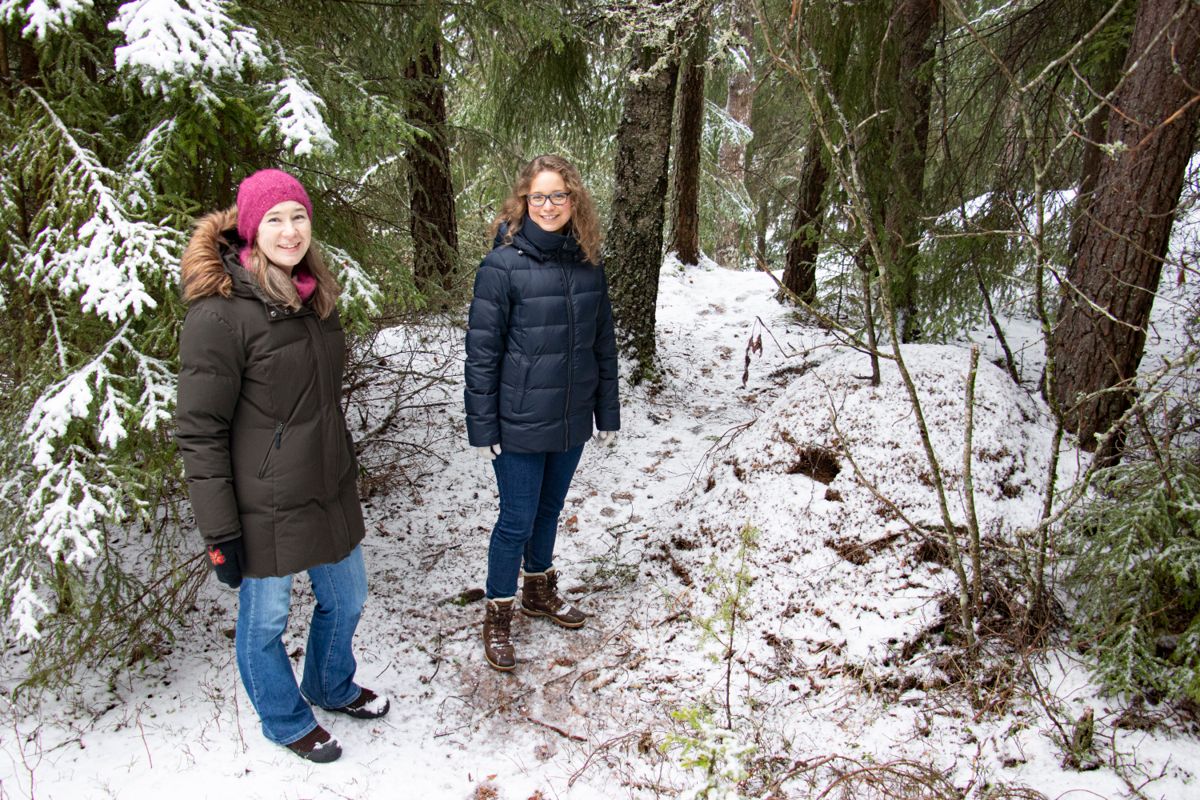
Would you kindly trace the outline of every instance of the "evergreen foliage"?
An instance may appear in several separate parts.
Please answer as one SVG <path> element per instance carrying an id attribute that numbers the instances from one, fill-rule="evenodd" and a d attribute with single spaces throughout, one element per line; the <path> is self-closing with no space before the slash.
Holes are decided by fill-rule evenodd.
<path id="1" fill-rule="evenodd" d="M 353 161 L 333 158 L 335 143 L 349 137 L 325 116 L 334 75 L 361 89 L 367 82 L 338 70 L 315 70 L 316 58 L 221 0 L 133 2 L 116 5 L 19 3 L 9 0 L 0 5 L 0 34 L 24 56 L 4 62 L 0 85 L 0 327 L 10 355 L 0 377 L 0 467 L 5 477 L 0 487 L 0 605 L 7 639 L 35 648 L 32 683 L 65 681 L 82 663 L 129 663 L 155 654 L 168 643 L 205 572 L 197 569 L 199 546 L 178 508 L 180 469 L 171 438 L 178 328 L 184 310 L 178 298 L 177 268 L 193 215 L 230 204 L 238 180 L 256 168 L 278 163 L 301 174 L 316 200 L 318 225 L 328 259 L 342 283 L 345 316 L 360 325 L 380 307 L 380 289 L 373 277 L 379 252 L 362 244 L 368 237 L 354 215 L 339 212 L 362 204 L 372 177 Z M 386 285 L 403 293 L 405 280 L 394 276 Z M 366 107 L 375 99 L 365 90 L 359 100 Z"/>
<path id="2" fill-rule="evenodd" d="M 662 745 L 664 752 L 678 748 L 679 764 L 694 773 L 693 783 L 678 796 L 687 800 L 740 800 L 744 797 L 742 785 L 750 775 L 746 763 L 756 748 L 740 740 L 737 732 L 722 727 L 713 720 L 713 713 L 702 707 L 692 707 L 674 711 L 671 716 L 688 727 L 684 734 L 669 733 Z"/>
<path id="3" fill-rule="evenodd" d="M 1126 695 L 1200 703 L 1200 469 L 1196 451 L 1178 453 L 1166 475 L 1150 460 L 1109 468 L 1096 477 L 1096 496 L 1071 521 L 1069 529 L 1077 554 L 1070 580 L 1078 603 L 1078 632 L 1095 664 L 1097 676 L 1109 691 Z"/>

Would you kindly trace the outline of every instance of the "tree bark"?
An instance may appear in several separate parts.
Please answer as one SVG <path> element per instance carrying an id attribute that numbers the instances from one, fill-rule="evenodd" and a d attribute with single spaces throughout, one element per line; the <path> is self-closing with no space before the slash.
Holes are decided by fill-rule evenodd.
<path id="1" fill-rule="evenodd" d="M 699 201 L 701 145 L 705 107 L 705 62 L 707 55 L 708 26 L 700 26 L 680 72 L 678 143 L 674 160 L 674 215 L 673 234 L 670 246 L 682 264 L 698 264 L 700 255 L 699 220 Z"/>
<path id="2" fill-rule="evenodd" d="M 814 120 L 805 142 L 795 209 L 793 213 L 782 284 L 806 303 L 814 303 L 817 296 L 816 264 L 820 249 L 825 209 L 822 201 L 830 178 L 830 165 L 818 121 Z M 851 45 L 858 31 L 857 13 L 847 13 L 836 21 L 833 35 L 822 38 L 820 59 L 828 68 L 830 85 L 837 91 L 845 90 L 845 76 L 850 59 Z M 866 317 L 870 318 L 869 297 L 863 297 L 867 308 Z M 788 297 L 781 293 L 780 300 Z M 822 112 L 828 116 L 829 108 Z"/>
<path id="3" fill-rule="evenodd" d="M 454 190 L 450 170 L 447 118 L 440 43 L 435 32 L 428 39 L 422 52 L 410 61 L 405 70 L 409 91 L 406 102 L 410 121 L 428 136 L 419 137 L 406 151 L 409 179 L 410 207 L 409 225 L 414 247 L 414 275 L 420 290 L 449 289 L 457 266 L 457 230 Z"/>
<path id="4" fill-rule="evenodd" d="M 916 290 L 919 265 L 918 243 L 922 229 L 924 193 L 923 189 L 927 152 L 932 82 L 931 64 L 934 54 L 932 35 L 940 8 L 940 0 L 897 0 L 893 19 L 900 34 L 895 115 L 891 138 L 893 178 L 888 185 L 884 224 L 889 244 L 891 297 L 900 317 L 902 340 L 908 342 L 919 337 Z"/>
<path id="5" fill-rule="evenodd" d="M 7 44 L 8 34 L 8 26 L 0 23 L 0 91 L 2 91 L 5 97 L 11 97 L 12 93 L 12 88 L 10 84 L 10 69 L 8 59 L 8 48 Z"/>
<path id="6" fill-rule="evenodd" d="M 1147 324 L 1169 240 L 1171 226 L 1200 117 L 1197 88 L 1200 84 L 1200 5 L 1192 0 L 1142 0 L 1138 7 L 1125 67 L 1125 79 L 1114 100 L 1106 142 L 1118 149 L 1100 165 L 1090 208 L 1075 224 L 1082 225 L 1078 249 L 1070 263 L 1051 345 L 1052 360 L 1049 389 L 1064 417 L 1065 427 L 1078 435 L 1084 447 L 1095 447 L 1097 435 L 1110 430 L 1132 403 L 1131 388 L 1143 352 Z"/>
<path id="7" fill-rule="evenodd" d="M 25 37 L 19 37 L 17 46 L 18 52 L 19 78 L 22 83 L 28 86 L 40 89 L 43 85 L 37 53 L 31 40 Z"/>
<path id="8" fill-rule="evenodd" d="M 1105 105 L 1089 118 L 1085 127 L 1079 193 L 1076 199 L 1075 221 L 1072 225 L 1069 246 L 1070 256 L 1074 258 L 1082 244 L 1081 237 L 1085 226 L 1075 223 L 1088 213 L 1104 158 L 1103 151 L 1100 145 L 1105 142 L 1110 109 Z M 1093 87 L 1098 96 L 1096 100 L 1099 104 L 1118 85 L 1122 72 L 1122 66 L 1128 51 L 1126 41 L 1105 54 L 1104 60 L 1097 67 Z"/>
<path id="9" fill-rule="evenodd" d="M 747 0 L 733 0 L 732 7 L 733 22 L 739 36 L 745 43 L 745 61 L 734 67 L 729 79 L 725 111 L 730 120 L 739 126 L 749 127 L 752 114 L 754 73 L 753 67 L 754 11 Z M 735 191 L 745 183 L 745 164 L 747 144 L 740 136 L 731 133 L 724 138 L 718 152 L 718 164 L 725 179 Z M 732 266 L 737 264 L 744 221 L 733 215 L 719 228 L 719 241 L 716 248 L 716 258 L 721 265 Z"/>
<path id="10" fill-rule="evenodd" d="M 637 364 L 631 379 L 636 383 L 655 376 L 655 322 L 659 275 L 662 258 L 663 233 L 674 98 L 678 72 L 674 64 L 668 64 L 626 86 L 622 114 L 618 127 L 611 223 L 608 233 L 608 271 L 614 314 L 622 346 Z M 637 46 L 630 71 L 640 75 L 652 67 L 662 54 L 658 49 Z"/>
<path id="11" fill-rule="evenodd" d="M 782 282 L 789 290 L 806 303 L 811 304 L 816 300 L 816 262 L 819 252 L 824 212 L 822 201 L 829 176 L 828 166 L 823 157 L 824 148 L 819 130 L 814 126 L 807 138 L 802 166 L 798 195 L 791 225 L 791 237 L 788 245 Z"/>

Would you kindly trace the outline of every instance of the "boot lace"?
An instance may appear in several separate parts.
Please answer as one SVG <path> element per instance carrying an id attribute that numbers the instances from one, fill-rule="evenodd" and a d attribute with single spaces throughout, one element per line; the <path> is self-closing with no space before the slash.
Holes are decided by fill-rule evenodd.
<path id="1" fill-rule="evenodd" d="M 557 589 L 557 579 L 558 575 L 557 571 L 551 571 L 546 574 L 545 578 L 544 593 L 541 599 L 545 606 L 555 613 L 560 611 L 565 601 L 559 595 Z"/>

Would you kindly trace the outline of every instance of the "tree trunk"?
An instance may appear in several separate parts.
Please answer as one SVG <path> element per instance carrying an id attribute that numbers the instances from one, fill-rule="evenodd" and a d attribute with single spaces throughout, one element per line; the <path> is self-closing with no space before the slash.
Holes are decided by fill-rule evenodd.
<path id="1" fill-rule="evenodd" d="M 815 302 L 817 294 L 815 267 L 820 248 L 825 210 L 822 202 L 830 177 L 829 162 L 818 121 L 814 120 L 805 143 L 795 209 L 792 218 L 782 284 L 807 304 Z M 857 13 L 848 13 L 836 21 L 833 35 L 822 38 L 820 60 L 827 65 L 830 85 L 836 92 L 844 90 L 845 77 L 850 58 L 851 45 L 858 31 Z M 863 297 L 868 306 L 866 314 L 870 318 L 869 297 Z M 830 112 L 827 107 L 822 113 L 827 116 Z"/>
<path id="2" fill-rule="evenodd" d="M 674 160 L 674 214 L 673 235 L 670 247 L 676 254 L 682 264 L 698 264 L 700 254 L 699 227 L 699 200 L 701 145 L 705 107 L 705 62 L 707 55 L 707 26 L 701 26 L 688 52 L 687 59 L 680 71 L 678 143 Z"/>
<path id="3" fill-rule="evenodd" d="M 40 89 L 44 86 L 40 73 L 40 67 L 36 50 L 31 40 L 21 36 L 18 40 L 18 60 L 20 81 L 27 86 Z"/>
<path id="4" fill-rule="evenodd" d="M 6 98 L 12 97 L 12 88 L 10 84 L 10 70 L 8 60 L 8 49 L 7 45 L 8 33 L 8 26 L 0 23 L 0 90 L 2 90 Z"/>
<path id="5" fill-rule="evenodd" d="M 1085 227 L 1077 222 L 1089 211 L 1104 157 L 1101 144 L 1105 142 L 1110 109 L 1104 104 L 1103 98 L 1117 86 L 1122 73 L 1122 65 L 1127 55 L 1128 40 L 1122 39 L 1121 45 L 1106 52 L 1102 61 L 1096 68 L 1096 75 L 1092 84 L 1098 96 L 1093 99 L 1102 106 L 1086 123 L 1081 165 L 1079 193 L 1075 202 L 1075 219 L 1072 225 L 1069 246 L 1069 250 L 1072 260 L 1078 252 Z"/>
<path id="6" fill-rule="evenodd" d="M 457 264 L 457 232 L 454 191 L 450 170 L 447 117 L 440 45 L 435 32 L 428 38 L 424 50 L 407 65 L 405 72 L 409 90 L 407 102 L 410 123 L 427 134 L 410 145 L 406 153 L 409 175 L 410 207 L 410 229 L 414 250 L 414 274 L 418 286 L 423 292 L 450 287 Z"/>
<path id="7" fill-rule="evenodd" d="M 622 345 L 637 363 L 632 379 L 636 383 L 655 375 L 655 317 L 659 275 L 663 253 L 664 201 L 667 192 L 668 162 L 677 71 L 674 64 L 666 64 L 640 80 L 626 84 L 622 115 L 618 126 L 611 227 L 608 232 L 607 264 L 615 319 Z M 639 74 L 650 69 L 663 54 L 659 49 L 637 47 L 630 71 Z"/>
<path id="8" fill-rule="evenodd" d="M 1195 88 L 1200 84 L 1200 5 L 1193 0 L 1143 0 L 1138 6 L 1125 68 L 1126 77 L 1114 100 L 1106 142 L 1118 149 L 1100 165 L 1089 211 L 1075 223 L 1083 226 L 1078 249 L 1070 263 L 1051 347 L 1053 359 L 1049 388 L 1063 415 L 1066 428 L 1078 434 L 1084 447 L 1095 447 L 1097 434 L 1108 431 L 1132 403 L 1130 384 L 1138 369 L 1146 337 L 1146 328 L 1200 114 Z"/>
<path id="9" fill-rule="evenodd" d="M 754 9 L 747 0 L 734 0 L 732 4 L 733 22 L 740 38 L 745 44 L 744 59 L 734 67 L 729 79 L 725 111 L 729 119 L 739 127 L 749 127 L 752 113 L 754 72 L 753 71 Z M 742 192 L 745 179 L 745 165 L 747 144 L 740 134 L 729 133 L 724 138 L 718 152 L 718 164 L 731 192 Z M 745 221 L 732 214 L 720 228 L 716 252 L 718 262 L 727 266 L 736 266 L 741 248 L 741 237 Z"/>
<path id="10" fill-rule="evenodd" d="M 819 250 L 824 212 L 822 201 L 829 176 L 828 167 L 823 157 L 824 148 L 819 131 L 815 125 L 807 137 L 795 211 L 793 216 L 782 282 L 785 287 L 806 303 L 811 304 L 816 300 L 816 262 Z"/>
<path id="11" fill-rule="evenodd" d="M 927 151 L 932 82 L 931 64 L 934 54 L 932 35 L 940 6 L 939 0 L 897 0 L 893 18 L 899 36 L 898 80 L 894 121 L 891 137 L 891 168 L 893 175 L 888 188 L 884 224 L 889 243 L 891 298 L 901 320 L 902 341 L 912 341 L 919 336 L 916 289 L 919 264 L 918 242 L 921 234 L 924 193 L 923 188 Z"/>

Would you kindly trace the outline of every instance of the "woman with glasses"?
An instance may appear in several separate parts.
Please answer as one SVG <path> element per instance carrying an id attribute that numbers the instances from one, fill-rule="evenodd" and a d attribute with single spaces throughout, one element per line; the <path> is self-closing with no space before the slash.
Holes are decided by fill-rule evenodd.
<path id="1" fill-rule="evenodd" d="M 600 260 L 600 225 L 595 206 L 575 167 L 561 157 L 543 154 L 523 167 L 493 226 L 497 244 L 477 270 L 467 338 L 465 402 L 469 443 L 496 471 L 500 510 L 489 545 L 483 642 L 485 658 L 494 669 L 509 671 L 516 665 L 511 630 L 519 574 L 523 573 L 520 609 L 525 615 L 544 618 L 570 629 L 584 625 L 585 615 L 561 597 L 553 561 L 558 519 L 585 443 L 594 433 L 598 442 L 611 444 L 620 425 L 617 353 L 606 279 Z"/>

